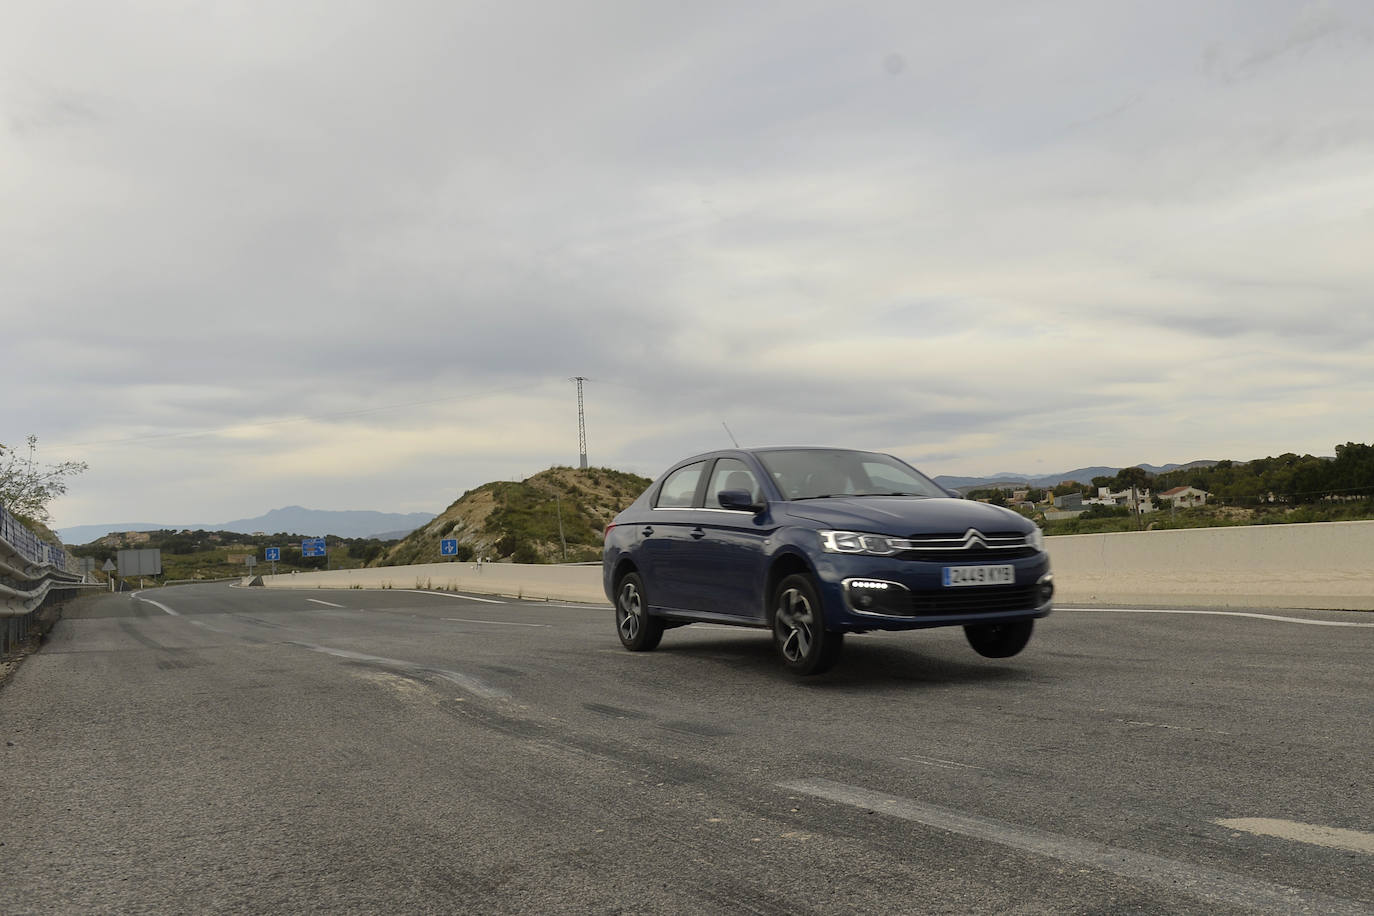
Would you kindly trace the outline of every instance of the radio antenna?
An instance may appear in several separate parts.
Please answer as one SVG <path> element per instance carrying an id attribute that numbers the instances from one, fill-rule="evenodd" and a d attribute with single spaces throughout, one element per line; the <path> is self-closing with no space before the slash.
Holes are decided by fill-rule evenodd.
<path id="1" fill-rule="evenodd" d="M 733 435 L 728 426 L 723 420 L 721 424 L 729 436 L 732 442 L 736 448 L 740 447 L 738 442 Z"/>

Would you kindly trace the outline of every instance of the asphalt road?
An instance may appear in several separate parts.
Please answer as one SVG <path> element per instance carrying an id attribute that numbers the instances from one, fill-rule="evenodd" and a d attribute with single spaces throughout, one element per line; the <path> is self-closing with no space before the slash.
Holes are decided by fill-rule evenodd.
<path id="1" fill-rule="evenodd" d="M 4 914 L 81 912 L 848 913 L 1374 913 L 1373 614 L 1263 611 L 1253 615 L 1055 611 L 1020 657 L 995 662 L 975 655 L 957 629 L 850 637 L 841 666 L 825 677 L 798 681 L 781 671 L 766 632 L 699 625 L 668 631 L 658 652 L 631 655 L 617 644 L 610 609 L 396 591 L 283 591 L 209 586 L 178 587 L 81 601 L 0 690 L 0 903 Z"/>

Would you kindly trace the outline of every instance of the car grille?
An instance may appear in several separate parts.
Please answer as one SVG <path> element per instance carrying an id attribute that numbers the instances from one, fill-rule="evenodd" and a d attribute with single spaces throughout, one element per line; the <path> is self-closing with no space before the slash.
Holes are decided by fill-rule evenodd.
<path id="1" fill-rule="evenodd" d="M 927 562 L 952 563 L 987 563 L 1036 556 L 1036 549 L 1026 544 L 1025 536 L 1018 532 L 981 532 L 970 529 L 962 534 L 915 534 L 906 539 L 901 554 L 902 558 Z"/>
<path id="2" fill-rule="evenodd" d="M 912 615 L 919 616 L 953 615 L 1016 610 L 1031 610 L 1037 607 L 1038 585 L 1024 586 L 996 586 L 957 588 L 936 592 L 913 593 L 911 597 Z"/>

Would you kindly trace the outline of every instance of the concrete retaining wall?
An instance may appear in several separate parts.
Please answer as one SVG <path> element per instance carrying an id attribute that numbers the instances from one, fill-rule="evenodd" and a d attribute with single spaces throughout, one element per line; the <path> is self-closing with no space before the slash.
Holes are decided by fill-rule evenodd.
<path id="1" fill-rule="evenodd" d="M 1175 606 L 1323 608 L 1374 610 L 1374 521 L 1195 529 L 1055 537 L 1048 540 L 1059 601 L 1070 603 L 1145 604 Z"/>
<path id="2" fill-rule="evenodd" d="M 600 565 L 588 566 L 523 565 L 500 563 L 475 564 L 450 562 L 446 563 L 259 576 L 263 585 L 272 588 L 342 589 L 355 588 L 434 589 L 541 599 L 604 603 L 606 599 L 602 588 Z"/>
<path id="3" fill-rule="evenodd" d="M 1374 521 L 1198 529 L 1052 537 L 1048 542 L 1059 602 L 1081 604 L 1228 607 L 1270 607 L 1374 610 Z M 282 588 L 428 588 L 542 599 L 605 603 L 600 566 L 567 566 L 440 563 L 427 565 L 261 576 L 264 586 Z"/>

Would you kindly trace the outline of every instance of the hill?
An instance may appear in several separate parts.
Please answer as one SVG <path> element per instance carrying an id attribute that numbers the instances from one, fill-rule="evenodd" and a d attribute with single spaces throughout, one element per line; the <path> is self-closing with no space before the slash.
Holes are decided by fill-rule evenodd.
<path id="1" fill-rule="evenodd" d="M 412 532 L 372 565 L 401 565 L 441 561 L 440 540 L 452 537 L 460 542 L 457 560 L 466 561 L 477 557 L 526 563 L 563 563 L 565 541 L 567 562 L 586 562 L 600 559 L 605 525 L 649 486 L 651 480 L 629 473 L 605 468 L 576 469 L 556 466 L 519 482 L 492 482 L 466 492 L 428 524 Z"/>

